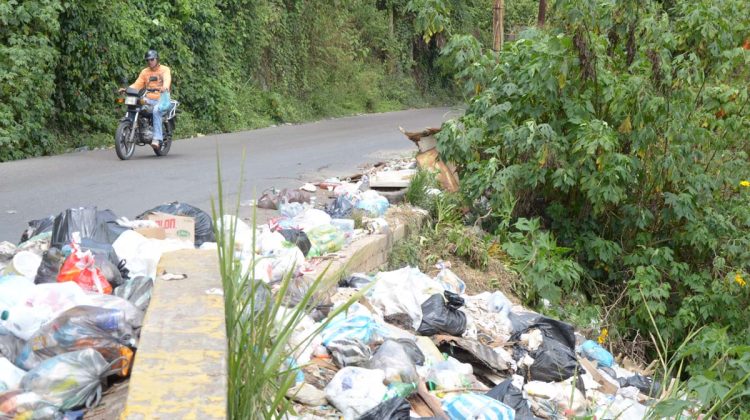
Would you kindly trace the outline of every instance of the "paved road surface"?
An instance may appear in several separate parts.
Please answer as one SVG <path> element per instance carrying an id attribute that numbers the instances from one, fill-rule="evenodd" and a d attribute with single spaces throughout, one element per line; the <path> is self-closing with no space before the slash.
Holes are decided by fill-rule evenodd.
<path id="1" fill-rule="evenodd" d="M 236 200 L 243 150 L 246 154 L 244 184 L 241 197 L 249 198 L 269 187 L 298 187 L 301 180 L 314 181 L 330 176 L 350 174 L 363 164 L 414 151 L 415 147 L 398 130 L 399 126 L 412 130 L 439 125 L 443 120 L 458 116 L 458 111 L 445 108 L 432 108 L 334 119 L 305 124 L 274 127 L 250 131 L 189 139 L 176 142 L 166 158 L 157 158 L 149 147 L 137 147 L 135 156 L 128 161 L 119 161 L 113 149 L 83 152 L 11 162 L 0 163 L 0 241 L 7 240 L 15 243 L 26 226 L 27 221 L 58 213 L 66 208 L 91 205 L 113 210 L 116 214 L 131 218 L 161 203 L 177 200 L 192 204 L 210 212 L 210 200 L 217 190 L 217 146 L 220 153 L 224 185 Z"/>

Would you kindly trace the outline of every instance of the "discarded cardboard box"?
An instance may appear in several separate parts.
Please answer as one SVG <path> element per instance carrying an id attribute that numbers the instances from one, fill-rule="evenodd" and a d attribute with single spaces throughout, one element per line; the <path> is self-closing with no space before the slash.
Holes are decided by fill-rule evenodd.
<path id="1" fill-rule="evenodd" d="M 142 228 L 133 229 L 137 232 L 147 238 L 164 240 L 166 237 L 166 232 L 164 228 L 158 227 L 146 227 Z"/>
<path id="2" fill-rule="evenodd" d="M 163 213 L 156 212 L 150 214 L 145 217 L 146 220 L 152 220 L 158 224 L 160 228 L 164 230 L 166 238 L 171 238 L 194 242 L 195 240 L 195 220 L 191 217 L 179 216 Z"/>
<path id="3" fill-rule="evenodd" d="M 432 170 L 436 170 L 438 173 L 437 178 L 441 185 L 446 191 L 453 192 L 457 192 L 459 189 L 459 184 L 455 169 L 452 165 L 447 165 L 439 159 L 437 148 L 433 148 L 425 152 L 420 153 L 416 155 L 417 162 L 420 168 Z"/>

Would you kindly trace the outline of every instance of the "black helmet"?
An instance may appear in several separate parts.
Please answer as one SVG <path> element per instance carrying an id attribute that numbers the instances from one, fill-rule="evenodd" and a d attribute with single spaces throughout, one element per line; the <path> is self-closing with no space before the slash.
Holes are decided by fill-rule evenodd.
<path id="1" fill-rule="evenodd" d="M 145 60 L 147 61 L 151 59 L 157 59 L 159 58 L 158 54 L 156 50 L 148 50 L 145 55 Z"/>

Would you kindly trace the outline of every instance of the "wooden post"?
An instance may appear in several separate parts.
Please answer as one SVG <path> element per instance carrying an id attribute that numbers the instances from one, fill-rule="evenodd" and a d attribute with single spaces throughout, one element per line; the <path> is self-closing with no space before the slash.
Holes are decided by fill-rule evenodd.
<path id="1" fill-rule="evenodd" d="M 546 19 L 547 0 L 539 0 L 538 16 L 538 20 L 537 25 L 540 27 L 544 26 Z"/>
<path id="2" fill-rule="evenodd" d="M 493 48 L 496 52 L 501 50 L 503 46 L 504 40 L 504 0 L 494 0 L 493 11 Z"/>

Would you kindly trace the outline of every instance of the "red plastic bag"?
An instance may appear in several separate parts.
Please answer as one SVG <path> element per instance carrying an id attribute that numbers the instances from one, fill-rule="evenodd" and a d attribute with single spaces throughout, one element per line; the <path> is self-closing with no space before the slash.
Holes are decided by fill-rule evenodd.
<path id="1" fill-rule="evenodd" d="M 73 249 L 72 253 L 67 257 L 63 264 L 57 277 L 58 282 L 72 281 L 76 283 L 84 290 L 96 292 L 104 294 L 112 294 L 113 289 L 111 285 L 98 267 L 95 266 L 95 260 L 93 254 L 89 251 L 81 251 L 77 244 L 73 243 L 70 245 Z"/>

